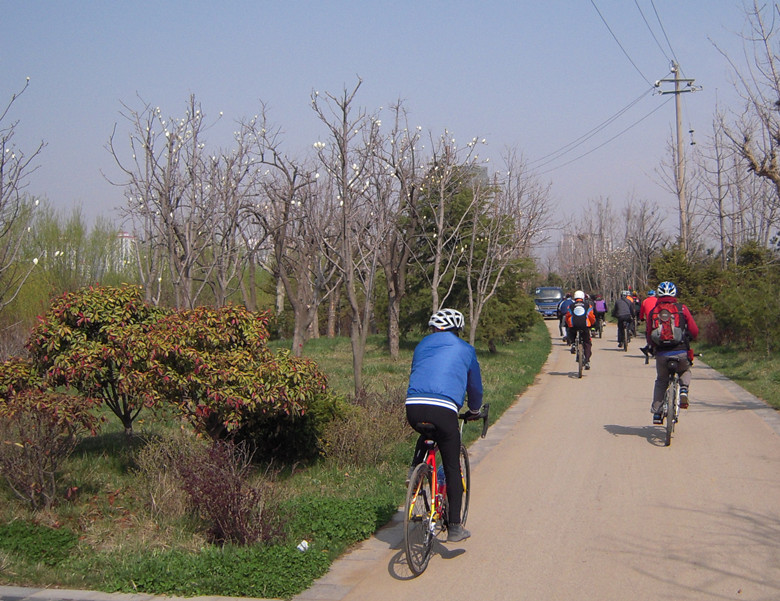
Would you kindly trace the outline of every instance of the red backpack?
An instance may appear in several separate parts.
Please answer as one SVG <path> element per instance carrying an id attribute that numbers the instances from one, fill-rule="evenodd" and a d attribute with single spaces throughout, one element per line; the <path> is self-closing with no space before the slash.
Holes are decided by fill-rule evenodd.
<path id="1" fill-rule="evenodd" d="M 667 347 L 673 347 L 679 345 L 685 341 L 685 333 L 687 329 L 687 321 L 683 312 L 682 305 L 678 303 L 664 302 L 659 302 L 651 311 L 648 320 L 648 327 L 650 330 L 650 338 L 655 345 L 662 348 Z"/>

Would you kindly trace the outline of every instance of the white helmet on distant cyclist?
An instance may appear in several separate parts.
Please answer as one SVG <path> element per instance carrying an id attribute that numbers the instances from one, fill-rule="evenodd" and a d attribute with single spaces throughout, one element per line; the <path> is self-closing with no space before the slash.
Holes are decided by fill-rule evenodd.
<path id="1" fill-rule="evenodd" d="M 441 330 L 449 330 L 454 329 L 459 330 L 463 328 L 464 324 L 464 317 L 459 311 L 452 309 L 446 308 L 435 312 L 431 317 L 428 323 L 428 325 Z"/>
<path id="2" fill-rule="evenodd" d="M 575 291 L 575 292 L 573 297 L 575 301 L 578 300 L 583 300 L 585 299 L 585 295 L 584 291 L 580 290 Z"/>
<path id="3" fill-rule="evenodd" d="M 668 296 L 677 297 L 677 289 L 674 283 L 669 281 L 664 281 L 659 284 L 657 288 L 657 296 Z"/>

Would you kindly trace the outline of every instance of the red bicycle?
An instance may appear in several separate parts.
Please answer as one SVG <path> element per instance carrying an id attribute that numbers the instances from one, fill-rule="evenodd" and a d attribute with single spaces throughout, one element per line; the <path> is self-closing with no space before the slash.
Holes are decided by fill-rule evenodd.
<path id="1" fill-rule="evenodd" d="M 443 469 L 437 466 L 436 456 L 438 448 L 434 440 L 435 434 L 435 425 L 428 423 L 416 424 L 415 430 L 431 437 L 425 441 L 427 448 L 425 461 L 417 465 L 410 476 L 405 505 L 404 520 L 404 545 L 408 565 L 415 576 L 422 574 L 430 561 L 434 540 L 447 529 L 447 491 L 443 476 Z M 470 468 L 468 452 L 465 446 L 461 443 L 460 452 L 460 464 L 463 489 L 461 523 L 465 525 L 468 514 L 470 491 Z M 489 404 L 484 404 L 477 416 L 468 421 L 483 420 L 481 437 L 485 437 L 488 427 Z M 460 419 L 466 421 L 466 414 L 460 414 Z M 461 433 L 464 425 L 461 421 Z"/>

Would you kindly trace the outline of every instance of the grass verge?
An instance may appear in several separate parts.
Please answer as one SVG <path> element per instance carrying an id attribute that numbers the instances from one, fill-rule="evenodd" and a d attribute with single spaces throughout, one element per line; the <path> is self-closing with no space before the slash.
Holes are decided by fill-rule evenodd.
<path id="1" fill-rule="evenodd" d="M 737 383 L 751 393 L 765 401 L 775 409 L 780 410 L 780 356 L 775 355 L 768 358 L 765 354 L 752 353 L 729 346 L 714 346 L 703 343 L 696 343 L 696 352 L 702 353 L 702 360 L 708 365 Z"/>
<path id="2" fill-rule="evenodd" d="M 327 571 L 331 562 L 354 544 L 368 537 L 391 518 L 405 497 L 404 479 L 414 440 L 411 429 L 382 461 L 368 465 L 342 465 L 325 458 L 309 466 L 288 466 L 273 480 L 274 494 L 286 517 L 284 540 L 244 547 L 210 545 L 204 540 L 198 517 L 171 510 L 181 506 L 162 480 L 150 487 L 139 480 L 138 460 L 146 441 L 181 435 L 178 421 L 157 419 L 149 412 L 138 422 L 139 436 L 129 445 L 123 440 L 120 424 L 109 421 L 99 435 L 83 441 L 65 466 L 62 481 L 77 492 L 72 499 L 44 512 L 32 512 L 15 500 L 7 486 L 0 482 L 0 585 L 87 589 L 117 592 L 186 596 L 213 595 L 287 599 L 301 592 Z M 495 421 L 534 380 L 552 348 L 545 325 L 541 319 L 522 340 L 500 347 L 494 355 L 478 345 L 477 350 L 482 369 L 485 400 L 491 403 L 491 421 Z M 398 361 L 389 359 L 383 337 L 371 337 L 365 357 L 364 381 L 369 389 L 387 399 L 403 398 L 416 339 L 403 343 Z M 317 362 L 328 375 L 331 387 L 344 397 L 352 395 L 351 350 L 349 339 L 321 339 L 308 342 L 304 354 Z M 303 538 L 311 543 L 305 554 L 295 548 Z M 478 436 L 476 427 L 466 431 L 466 443 Z"/>

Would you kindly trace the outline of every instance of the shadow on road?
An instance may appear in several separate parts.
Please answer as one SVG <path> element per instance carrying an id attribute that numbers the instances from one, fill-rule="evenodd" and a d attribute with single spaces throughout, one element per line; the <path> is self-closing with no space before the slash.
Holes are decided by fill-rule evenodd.
<path id="1" fill-rule="evenodd" d="M 605 425 L 604 429 L 611 434 L 615 436 L 635 436 L 645 438 L 648 442 L 654 446 L 665 446 L 665 430 L 663 426 L 652 425 L 637 427 L 633 427 L 617 425 Z"/>
<path id="2" fill-rule="evenodd" d="M 575 371 L 570 372 L 570 371 L 547 372 L 546 373 L 553 376 L 566 376 L 573 379 L 579 379 L 578 372 L 575 367 Z"/>
<path id="3" fill-rule="evenodd" d="M 404 581 L 416 578 L 411 572 L 407 564 L 404 551 L 400 550 L 391 557 L 388 567 L 388 572 L 393 579 Z M 461 548 L 451 550 L 446 548 L 439 540 L 434 541 L 433 552 L 430 561 L 435 562 L 438 557 L 448 560 L 456 558 L 465 553 L 465 549 Z"/>

